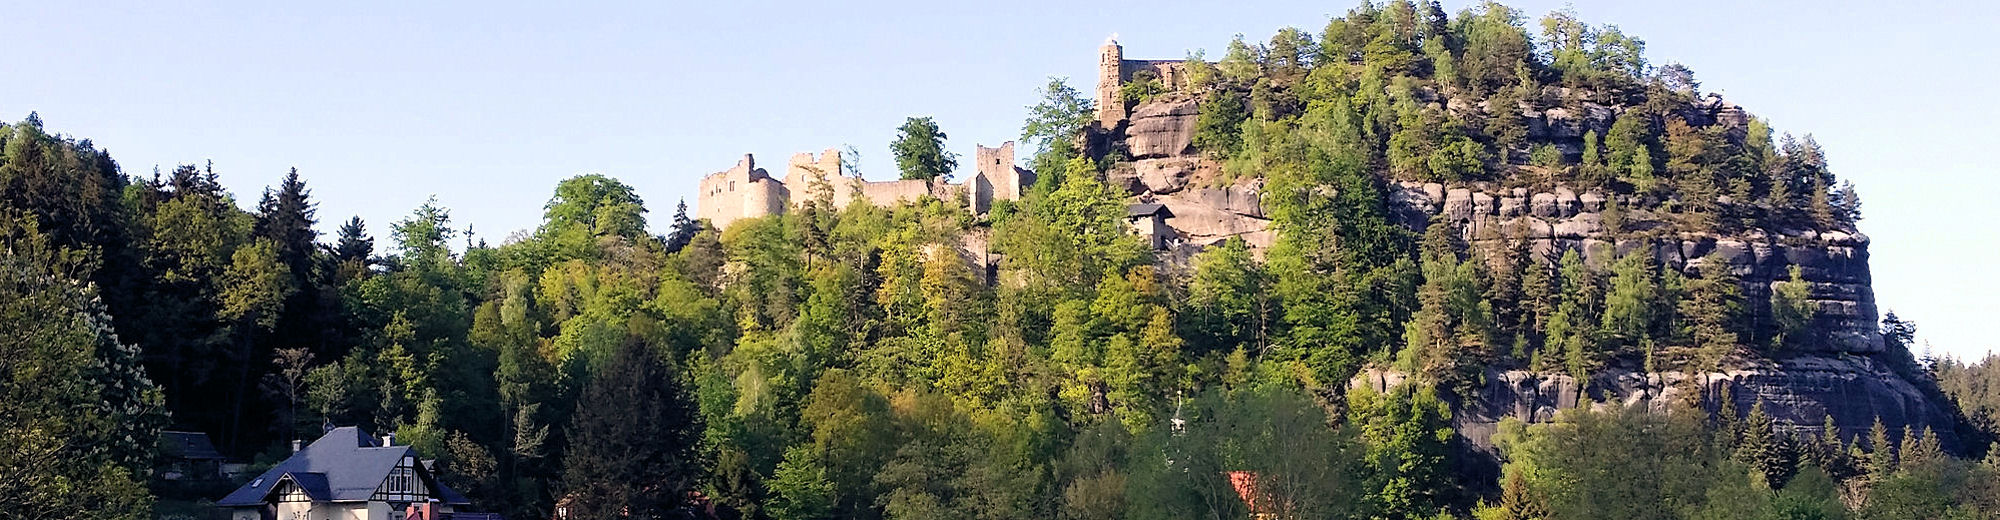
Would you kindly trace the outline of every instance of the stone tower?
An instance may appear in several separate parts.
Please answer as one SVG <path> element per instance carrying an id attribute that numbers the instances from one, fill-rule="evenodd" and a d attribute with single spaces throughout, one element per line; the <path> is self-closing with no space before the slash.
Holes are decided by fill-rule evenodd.
<path id="1" fill-rule="evenodd" d="M 1100 51 L 1100 75 L 1096 93 L 1097 119 L 1106 128 L 1113 128 L 1128 115 L 1119 91 L 1122 85 L 1122 71 L 1123 63 L 1122 48 L 1113 35 L 1106 40 Z"/>

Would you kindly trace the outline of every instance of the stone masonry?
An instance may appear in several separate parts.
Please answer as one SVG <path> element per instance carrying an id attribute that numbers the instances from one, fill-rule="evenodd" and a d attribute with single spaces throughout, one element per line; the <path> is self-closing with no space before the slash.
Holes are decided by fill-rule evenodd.
<path id="1" fill-rule="evenodd" d="M 965 188 L 968 206 L 974 214 L 985 214 L 995 200 L 1018 200 L 1034 181 L 1034 173 L 1014 166 L 1013 142 L 1009 141 L 997 148 L 977 147 L 974 156 L 976 173 L 961 186 L 922 180 L 870 181 L 844 176 L 840 151 L 828 149 L 816 156 L 810 153 L 798 153 L 791 157 L 783 179 L 775 178 L 756 166 L 754 156 L 747 154 L 731 169 L 708 175 L 701 179 L 696 203 L 698 218 L 706 219 L 718 229 L 725 229 L 736 220 L 780 214 L 817 196 L 815 185 L 831 190 L 829 196 L 835 207 L 845 207 L 858 197 L 874 205 L 887 206 L 928 196 L 943 198 L 954 196 L 956 189 Z"/>

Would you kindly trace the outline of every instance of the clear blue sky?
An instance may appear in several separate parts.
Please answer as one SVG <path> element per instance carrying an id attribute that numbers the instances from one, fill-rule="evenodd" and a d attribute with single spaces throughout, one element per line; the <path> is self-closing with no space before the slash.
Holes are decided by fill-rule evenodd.
<path id="1" fill-rule="evenodd" d="M 1092 87 L 1096 45 L 1115 31 L 1132 58 L 1176 58 L 1197 47 L 1217 53 L 1233 33 L 1261 40 L 1287 24 L 1315 32 L 1351 2 L 1232 2 L 1236 7 L 1177 2 L 903 2 L 879 4 L 722 2 L 573 6 L 569 3 L 411 2 L 216 2 L 190 7 L 123 2 L 12 2 L 0 19 L 0 116 L 16 121 L 34 109 L 57 131 L 93 139 L 134 175 L 209 160 L 244 205 L 295 165 L 314 188 L 324 231 L 352 214 L 364 217 L 375 234 L 434 194 L 460 224 L 497 243 L 511 231 L 532 228 L 556 181 L 580 173 L 606 173 L 637 187 L 661 223 L 701 175 L 727 168 L 745 152 L 777 165 L 792 153 L 853 143 L 871 177 L 891 175 L 886 144 L 904 116 L 935 115 L 960 153 L 1015 138 L 1035 89 L 1048 75 L 1067 75 L 1080 90 Z M 1994 172 L 2000 55 L 1990 41 L 2000 10 L 1991 2 L 1747 2 L 1703 1 L 1581 3 L 1575 8 L 1588 22 L 1613 23 L 1646 40 L 1653 63 L 1687 63 L 1709 91 L 1720 91 L 1784 131 L 1816 134 L 1837 174 L 1856 182 L 1863 197 L 1878 301 L 1916 322 L 1937 353 L 1977 357 L 2000 343 L 1986 327 L 2000 312 L 2000 231 L 2000 176 Z M 1537 0 L 1510 3 L 1536 18 L 1562 4 Z"/>

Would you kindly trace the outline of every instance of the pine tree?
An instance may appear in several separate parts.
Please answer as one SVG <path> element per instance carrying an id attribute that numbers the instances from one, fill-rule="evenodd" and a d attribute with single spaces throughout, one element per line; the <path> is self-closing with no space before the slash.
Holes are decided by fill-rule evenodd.
<path id="1" fill-rule="evenodd" d="M 1911 425 L 1905 425 L 1902 441 L 1899 451 L 1899 468 L 1906 470 L 1926 468 L 1935 463 L 1945 459 L 1939 440 L 1931 429 L 1927 426 L 1918 431 Z"/>
<path id="2" fill-rule="evenodd" d="M 1613 350 L 1629 349 L 1648 343 L 1653 339 L 1651 333 L 1655 312 L 1655 306 L 1660 294 L 1659 282 L 1655 277 L 1650 250 L 1640 250 L 1626 255 L 1614 265 L 1600 330 Z"/>
<path id="3" fill-rule="evenodd" d="M 1548 328 L 1550 319 L 1555 312 L 1561 296 L 1548 265 L 1537 259 L 1530 257 L 1521 262 L 1521 283 L 1524 309 L 1522 323 L 1533 334 L 1539 334 Z"/>
<path id="4" fill-rule="evenodd" d="M 317 221 L 314 215 L 317 205 L 309 200 L 310 194 L 296 168 L 291 168 L 276 191 L 266 190 L 259 205 L 253 235 L 273 242 L 281 262 L 287 265 L 298 279 L 305 280 L 310 277 L 318 234 L 313 228 Z"/>
<path id="5" fill-rule="evenodd" d="M 1543 520 L 1550 517 L 1547 505 L 1535 496 L 1525 479 L 1519 471 L 1509 471 L 1504 481 L 1499 509 L 1503 512 L 1499 518 L 1503 520 Z"/>
<path id="6" fill-rule="evenodd" d="M 1685 321 L 1683 334 L 1691 341 L 1695 352 L 1695 370 L 1705 372 L 1719 369 L 1721 361 L 1739 345 L 1741 301 L 1741 289 L 1729 263 L 1717 255 L 1711 254 L 1703 259 L 1698 271 L 1699 277 L 1688 280 L 1680 306 L 1680 313 Z"/>
<path id="7" fill-rule="evenodd" d="M 1821 435 L 1815 446 L 1815 458 L 1814 463 L 1838 480 L 1851 476 L 1854 470 L 1852 460 L 1849 456 L 1849 446 L 1842 438 L 1832 416 L 1828 414 L 1823 419 Z"/>

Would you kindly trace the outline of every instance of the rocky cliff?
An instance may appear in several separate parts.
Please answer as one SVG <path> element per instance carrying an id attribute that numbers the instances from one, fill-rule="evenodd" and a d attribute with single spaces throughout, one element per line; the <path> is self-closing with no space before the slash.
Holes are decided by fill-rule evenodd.
<path id="1" fill-rule="evenodd" d="M 1611 368 L 1580 382 L 1568 375 L 1491 369 L 1472 395 L 1463 396 L 1456 420 L 1459 432 L 1473 446 L 1490 450 L 1488 439 L 1501 419 L 1511 417 L 1532 423 L 1552 420 L 1556 411 L 1591 404 L 1620 403 L 1664 410 L 1672 402 L 1698 403 L 1711 410 L 1732 405 L 1742 414 L 1760 400 L 1784 430 L 1816 436 L 1829 415 L 1845 439 L 1863 435 L 1878 417 L 1892 430 L 1931 427 L 1951 450 L 1960 448 L 1955 414 L 1927 384 L 1894 371 L 1880 336 L 1868 262 L 1869 238 L 1853 230 L 1750 230 L 1728 233 L 1678 231 L 1670 216 L 1653 214 L 1632 199 L 1607 192 L 1541 184 L 1545 189 L 1522 187 L 1533 182 L 1444 184 L 1404 182 L 1387 185 L 1388 207 L 1405 226 L 1421 232 L 1435 217 L 1457 225 L 1467 242 L 1478 248 L 1503 240 L 1525 240 L 1536 258 L 1547 263 L 1574 249 L 1592 266 L 1606 267 L 1617 257 L 1637 251 L 1651 254 L 1660 265 L 1692 275 L 1709 258 L 1727 262 L 1741 281 L 1747 318 L 1759 324 L 1770 317 L 1767 302 L 1774 284 L 1788 279 L 1791 266 L 1798 266 L 1819 309 L 1812 329 L 1819 335 L 1797 351 L 1780 354 L 1779 359 L 1732 357 L 1729 369 L 1714 373 L 1643 373 L 1631 367 Z M 1166 222 L 1178 233 L 1177 249 L 1167 258 L 1186 258 L 1194 250 L 1232 236 L 1242 236 L 1254 246 L 1269 246 L 1273 235 L 1262 202 L 1263 181 L 1255 178 L 1220 181 L 1219 166 L 1194 154 L 1191 143 L 1197 112 L 1194 100 L 1170 98 L 1136 106 L 1129 120 L 1090 139 L 1125 150 L 1132 161 L 1109 172 L 1110 180 L 1140 200 L 1166 204 L 1175 216 Z M 1569 146 L 1586 131 L 1602 132 L 1613 120 L 1612 109 L 1585 103 L 1579 108 L 1523 112 L 1532 139 Z M 1748 119 L 1741 108 L 1710 97 L 1679 114 L 1691 122 L 1741 128 Z M 1402 376 L 1377 369 L 1356 378 L 1351 385 L 1381 389 L 1399 382 Z M 1726 386 L 1733 401 L 1718 402 Z"/>

